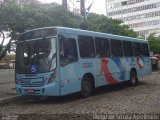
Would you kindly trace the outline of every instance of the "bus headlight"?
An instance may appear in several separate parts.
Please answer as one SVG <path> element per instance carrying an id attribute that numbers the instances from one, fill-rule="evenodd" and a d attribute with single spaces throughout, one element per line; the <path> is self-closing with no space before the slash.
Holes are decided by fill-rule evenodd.
<path id="1" fill-rule="evenodd" d="M 51 72 L 49 79 L 48 80 L 48 84 L 53 82 L 55 79 L 55 75 L 56 75 L 54 71 L 52 74 Z"/>

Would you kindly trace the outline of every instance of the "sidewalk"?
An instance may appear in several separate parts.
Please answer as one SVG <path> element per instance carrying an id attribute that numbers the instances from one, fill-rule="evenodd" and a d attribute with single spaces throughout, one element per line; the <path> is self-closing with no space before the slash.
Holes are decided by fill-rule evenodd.
<path id="1" fill-rule="evenodd" d="M 14 70 L 12 69 L 0 69 L 0 99 L 8 97 L 12 97 L 17 95 L 15 90 L 14 75 Z"/>
<path id="2" fill-rule="evenodd" d="M 3 98 L 16 96 L 17 95 L 15 89 L 15 83 L 11 83 L 9 84 L 4 84 L 0 85 L 0 99 Z"/>

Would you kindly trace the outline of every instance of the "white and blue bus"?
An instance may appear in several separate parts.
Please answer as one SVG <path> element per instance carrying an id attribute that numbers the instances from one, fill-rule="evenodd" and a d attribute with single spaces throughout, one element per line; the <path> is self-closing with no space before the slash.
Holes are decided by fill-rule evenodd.
<path id="1" fill-rule="evenodd" d="M 16 62 L 15 75 L 16 89 L 17 93 L 21 95 L 44 96 L 61 96 L 80 91 L 81 95 L 84 97 L 90 96 L 93 92 L 96 87 L 113 84 L 126 81 L 130 81 L 131 85 L 136 85 L 138 82 L 138 78 L 139 78 L 148 74 L 151 73 L 151 61 L 149 57 L 149 48 L 148 43 L 146 40 L 128 37 L 83 30 L 61 27 L 45 27 L 31 30 L 21 34 L 19 38 L 17 43 L 16 56 Z"/>

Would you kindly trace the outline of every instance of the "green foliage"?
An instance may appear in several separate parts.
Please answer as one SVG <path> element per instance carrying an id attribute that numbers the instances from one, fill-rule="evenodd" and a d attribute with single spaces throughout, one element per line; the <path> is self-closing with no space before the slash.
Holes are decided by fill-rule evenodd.
<path id="1" fill-rule="evenodd" d="M 16 40 L 20 33 L 24 32 L 24 31 L 32 29 L 41 27 L 56 26 L 62 26 L 66 27 L 79 28 L 79 23 L 80 22 L 82 18 L 78 16 L 75 15 L 64 8 L 62 6 L 55 3 L 48 4 L 44 4 L 36 0 L 4 0 L 0 2 L 0 28 L 2 31 L 6 31 L 10 32 L 9 36 L 11 37 L 11 40 L 4 50 L 1 49 L 5 47 L 0 45 L 0 61 L 6 54 L 6 53 L 10 46 L 10 44 L 12 40 Z M 100 32 L 108 33 L 127 36 L 133 37 L 137 37 L 137 33 L 136 33 L 127 26 L 122 24 L 122 21 L 108 18 L 105 16 L 92 13 L 88 15 L 88 24 L 89 30 Z M 78 23 L 74 22 L 77 20 Z"/>
<path id="2" fill-rule="evenodd" d="M 15 60 L 15 55 L 6 55 L 2 60 L 2 61 L 6 61 Z"/>
<path id="3" fill-rule="evenodd" d="M 19 34 L 20 33 L 30 29 L 41 27 L 54 26 L 59 26 L 72 27 L 76 28 L 79 26 L 73 22 L 73 20 L 76 16 L 72 14 L 72 13 L 68 11 L 60 5 L 56 4 L 57 3 L 45 4 L 41 3 L 36 0 L 6 0 L 0 3 L 0 14 L 1 18 L 0 21 L 0 25 L 3 29 L 11 32 L 10 37 L 15 40 Z M 126 25 L 122 25 L 122 21 L 118 20 L 114 20 L 106 17 L 107 16 L 90 13 L 88 17 L 88 22 L 89 30 L 107 33 L 110 33 L 119 35 L 123 35 L 133 37 L 137 37 L 137 34 L 127 26 Z"/>
<path id="4" fill-rule="evenodd" d="M 78 24 L 76 24 L 73 20 L 76 16 L 71 13 L 64 8 L 62 6 L 55 3 L 47 4 L 40 3 L 39 1 L 35 0 L 6 0 L 0 3 L 0 15 L 1 17 L 0 22 L 0 26 L 1 26 L 3 30 L 10 31 L 10 36 L 12 40 L 16 40 L 18 35 L 23 32 L 27 30 L 40 27 L 55 26 L 61 26 L 78 28 Z M 103 15 L 93 14 L 95 13 L 90 13 L 88 17 L 88 22 L 89 30 L 101 32 L 127 36 L 133 37 L 137 37 L 137 33 L 136 33 L 127 26 L 126 25 L 122 25 L 122 21 L 109 18 Z"/>
<path id="5" fill-rule="evenodd" d="M 154 54 L 160 54 L 160 36 L 158 37 L 155 36 L 155 33 L 151 33 L 153 34 L 150 34 L 147 38 L 148 41 L 150 46 L 150 50 L 153 51 Z"/>
<path id="6" fill-rule="evenodd" d="M 11 39 L 8 44 L 5 46 L 0 45 L 0 61 L 4 58 L 7 52 L 7 50 L 9 50 L 11 43 Z"/>
<path id="7" fill-rule="evenodd" d="M 72 22 L 72 18 L 75 16 L 61 6 L 56 4 L 57 3 L 48 4 L 44 4 L 39 2 L 35 0 L 5 0 L 5 1 L 0 3 L 0 15 L 1 17 L 0 22 L 0 26 L 4 29 L 2 30 L 10 31 L 10 36 L 12 40 L 16 40 L 18 35 L 23 32 L 27 30 L 40 27 L 55 26 L 78 27 L 77 26 L 77 25 Z"/>
<path id="8" fill-rule="evenodd" d="M 100 32 L 108 33 L 113 34 L 127 36 L 132 37 L 136 37 L 139 35 L 131 29 L 128 29 L 130 28 L 126 25 L 121 24 L 124 23 L 120 20 L 117 20 L 109 18 L 107 18 L 107 17 L 103 15 L 99 15 L 94 13 L 90 13 L 88 16 L 88 22 L 89 30 Z"/>

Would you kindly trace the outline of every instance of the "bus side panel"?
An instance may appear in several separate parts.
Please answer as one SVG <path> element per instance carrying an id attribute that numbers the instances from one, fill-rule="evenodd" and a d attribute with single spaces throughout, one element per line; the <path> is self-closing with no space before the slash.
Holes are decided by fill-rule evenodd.
<path id="1" fill-rule="evenodd" d="M 136 61 L 134 57 L 124 57 L 124 61 L 125 71 L 125 81 L 131 80 L 130 79 L 130 73 L 132 68 L 135 68 L 137 71 L 137 65 Z"/>
<path id="2" fill-rule="evenodd" d="M 127 80 L 129 75 L 128 75 L 130 68 L 129 62 L 127 65 L 126 63 L 126 59 L 121 57 L 122 58 L 118 57 L 113 57 L 115 58 L 101 58 L 97 60 L 98 68 L 97 66 L 99 72 L 97 76 L 96 87 L 104 85 L 113 84 L 114 84 Z"/>
<path id="3" fill-rule="evenodd" d="M 96 62 L 97 66 L 97 70 L 96 79 L 95 84 L 96 82 L 95 87 L 97 87 L 109 84 L 106 78 L 105 74 L 108 70 L 108 64 L 107 66 L 108 62 L 108 59 L 106 58 L 97 58 L 97 64 Z"/>
<path id="4" fill-rule="evenodd" d="M 124 63 L 125 58 L 121 57 L 113 57 L 109 60 L 111 61 L 109 65 L 110 70 L 111 68 L 111 74 L 112 72 L 113 76 L 117 81 L 117 83 L 120 82 L 124 81 L 125 79 L 126 63 Z"/>
<path id="5" fill-rule="evenodd" d="M 96 68 L 95 59 L 80 59 L 78 62 L 74 63 L 72 63 L 70 64 L 60 68 L 61 82 L 62 87 L 61 88 L 61 95 L 64 95 L 80 91 L 81 89 L 81 83 L 82 79 L 85 74 L 90 73 L 94 76 L 95 74 Z"/>
<path id="6" fill-rule="evenodd" d="M 60 67 L 61 84 L 61 95 L 64 95 L 79 91 L 80 91 L 80 85 L 81 83 L 79 73 L 79 69 L 76 69 L 80 67 L 79 66 L 78 62 L 70 64 L 69 64 L 63 67 Z"/>
<path id="7" fill-rule="evenodd" d="M 137 67 L 137 72 L 138 78 L 139 78 L 151 73 L 151 61 L 149 57 L 136 57 Z"/>

